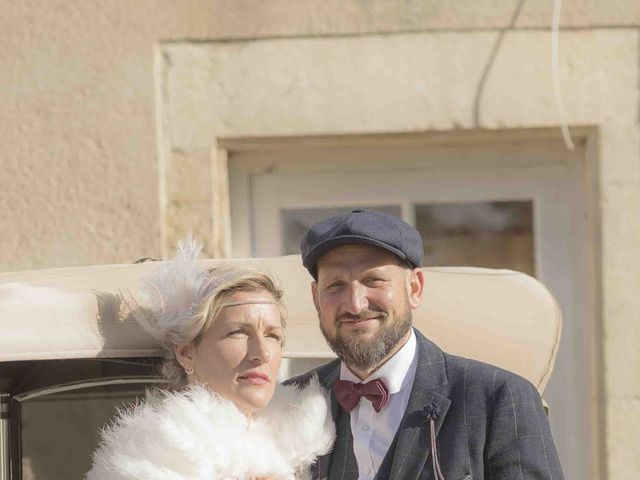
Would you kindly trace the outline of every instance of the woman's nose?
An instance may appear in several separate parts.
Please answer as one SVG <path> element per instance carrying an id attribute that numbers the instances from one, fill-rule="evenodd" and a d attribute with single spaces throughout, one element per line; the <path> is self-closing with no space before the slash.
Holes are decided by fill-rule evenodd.
<path id="1" fill-rule="evenodd" d="M 260 365 L 270 362 L 271 357 L 266 340 L 262 336 L 258 336 L 250 343 L 252 344 L 249 353 L 249 359 L 252 363 Z"/>

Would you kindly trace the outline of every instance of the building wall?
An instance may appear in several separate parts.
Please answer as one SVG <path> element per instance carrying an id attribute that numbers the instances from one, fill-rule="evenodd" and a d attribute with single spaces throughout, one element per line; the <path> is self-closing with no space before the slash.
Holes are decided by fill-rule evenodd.
<path id="1" fill-rule="evenodd" d="M 491 102 L 507 93 L 518 98 L 518 83 L 507 86 L 499 81 L 523 51 L 546 56 L 551 2 L 541 0 L 411 1 L 306 0 L 187 0 L 25 1 L 1 0 L 0 8 L 0 123 L 3 127 L 0 178 L 0 271 L 129 261 L 144 255 L 158 256 L 169 240 L 199 226 L 195 223 L 208 212 L 212 177 L 194 176 L 199 164 L 206 171 L 210 145 L 203 145 L 201 153 L 182 152 L 161 123 L 162 94 L 155 94 L 164 74 L 153 66 L 166 66 L 168 46 L 193 46 L 202 41 L 429 32 L 476 35 L 486 59 L 506 45 L 510 55 L 498 66 L 479 70 L 478 79 L 493 77 L 494 82 L 479 83 L 483 112 L 474 111 L 471 99 L 451 100 L 450 109 L 459 108 L 461 122 L 438 128 L 497 128 L 520 124 L 557 125 L 556 111 L 547 84 L 533 85 L 527 76 L 522 78 L 534 94 L 520 99 L 523 108 L 517 112 Z M 600 314 L 602 355 L 597 366 L 603 371 L 603 395 L 599 402 L 605 414 L 605 461 L 609 479 L 635 478 L 640 472 L 640 457 L 636 441 L 640 426 L 640 323 L 637 287 L 640 283 L 640 148 L 638 137 L 638 77 L 640 2 L 633 0 L 576 0 L 564 2 L 562 60 L 565 77 L 578 88 L 564 86 L 570 123 L 579 124 L 595 119 L 603 141 L 595 146 L 600 221 L 594 270 L 601 281 L 597 305 Z M 179 174 L 170 168 L 190 162 L 196 166 Z M 466 58 L 444 58 L 443 62 L 457 61 L 464 76 Z M 181 187 L 191 177 L 195 191 L 186 195 Z M 573 62 L 572 54 L 599 62 Z M 181 210 L 187 220 L 174 221 Z"/>
<path id="2" fill-rule="evenodd" d="M 550 1 L 486 0 L 445 2 L 441 0 L 412 0 L 405 2 L 342 0 L 266 0 L 158 0 L 85 2 L 80 0 L 24 1 L 1 0 L 0 15 L 0 47 L 3 53 L 0 74 L 0 122 L 3 126 L 0 178 L 0 223 L 4 228 L 0 240 L 0 271 L 129 261 L 143 255 L 160 254 L 160 221 L 154 97 L 153 49 L 160 41 L 185 40 L 303 36 L 411 31 L 465 31 L 517 29 L 546 29 L 550 23 Z M 631 0 L 576 0 L 565 3 L 562 20 L 564 28 L 633 27 L 640 23 L 640 4 Z"/>

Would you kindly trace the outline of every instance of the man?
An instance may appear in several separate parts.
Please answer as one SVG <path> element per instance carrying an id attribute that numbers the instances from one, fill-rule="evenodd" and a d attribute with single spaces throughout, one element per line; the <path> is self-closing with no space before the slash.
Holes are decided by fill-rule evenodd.
<path id="1" fill-rule="evenodd" d="M 412 327 L 412 311 L 419 306 L 425 289 L 425 279 L 421 268 L 423 249 L 421 237 L 415 229 L 396 217 L 376 212 L 357 210 L 314 224 L 301 242 L 303 263 L 313 277 L 312 294 L 324 336 L 339 358 L 293 381 L 304 382 L 314 373 L 331 394 L 332 410 L 338 433 L 333 452 L 319 459 L 313 478 L 376 480 L 546 479 L 562 480 L 563 476 L 540 397 L 534 386 L 520 376 L 487 364 L 446 354 Z"/>

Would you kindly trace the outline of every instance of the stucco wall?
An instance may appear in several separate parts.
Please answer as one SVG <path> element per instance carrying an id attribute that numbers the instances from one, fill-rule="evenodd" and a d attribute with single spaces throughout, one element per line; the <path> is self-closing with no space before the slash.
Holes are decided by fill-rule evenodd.
<path id="1" fill-rule="evenodd" d="M 108 0 L 94 3 L 81 0 L 1 0 L 0 5 L 0 123 L 3 127 L 0 178 L 0 271 L 129 261 L 142 255 L 159 255 L 159 202 L 154 105 L 153 47 L 160 41 L 183 39 L 249 38 L 428 30 L 476 30 L 516 28 L 548 28 L 551 12 L 551 1 L 489 0 L 466 1 L 412 0 L 405 2 L 343 0 L 181 0 Z M 573 28 L 640 25 L 640 3 L 627 0 L 576 0 L 564 3 L 563 26 Z"/>
<path id="2" fill-rule="evenodd" d="M 87 2 L 83 1 L 7 1 L 0 1 L 0 119 L 2 144 L 0 178 L 0 271 L 130 261 L 144 255 L 159 255 L 158 177 L 154 109 L 153 46 L 161 38 L 202 37 L 216 32 L 215 7 L 210 2 L 136 1 Z"/>

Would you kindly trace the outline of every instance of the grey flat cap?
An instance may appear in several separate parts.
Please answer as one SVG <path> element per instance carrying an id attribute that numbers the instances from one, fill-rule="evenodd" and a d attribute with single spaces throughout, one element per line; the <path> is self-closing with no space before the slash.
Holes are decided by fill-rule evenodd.
<path id="1" fill-rule="evenodd" d="M 317 223 L 310 227 L 300 243 L 303 264 L 313 277 L 317 278 L 316 263 L 320 256 L 332 249 L 339 246 L 351 244 L 364 244 L 380 247 L 396 255 L 413 268 L 422 266 L 423 252 L 423 243 L 420 235 L 413 227 L 397 217 L 383 213 L 365 210 L 355 210 L 351 212 L 338 215 Z"/>

